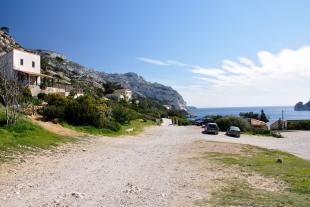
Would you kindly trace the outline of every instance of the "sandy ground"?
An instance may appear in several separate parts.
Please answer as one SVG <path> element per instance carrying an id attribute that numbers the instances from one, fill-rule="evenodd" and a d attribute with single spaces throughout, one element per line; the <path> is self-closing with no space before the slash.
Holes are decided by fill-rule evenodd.
<path id="1" fill-rule="evenodd" d="M 33 116 L 29 116 L 29 117 L 33 122 L 46 129 L 47 129 L 52 132 L 63 136 L 77 137 L 84 136 L 85 134 L 66 128 L 65 128 L 59 124 L 56 124 L 49 121 L 42 121 L 42 116 L 34 115 Z"/>
<path id="2" fill-rule="evenodd" d="M 221 141 L 226 138 L 222 135 L 212 137 L 208 135 L 201 134 L 201 127 L 185 127 L 167 126 L 168 122 L 165 121 L 163 126 L 150 127 L 144 133 L 134 137 L 108 138 L 101 137 L 95 138 L 86 138 L 77 144 L 67 144 L 54 151 L 45 151 L 41 154 L 25 159 L 23 163 L 17 164 L 0 164 L 0 206 L 10 207 L 15 206 L 120 206 L 170 206 L 185 207 L 194 206 L 194 202 L 200 199 L 208 198 L 210 194 L 221 186 L 220 180 L 243 177 L 258 188 L 269 189 L 277 189 L 275 182 L 257 175 L 244 175 L 236 170 L 220 167 L 204 159 L 199 159 L 206 150 L 219 152 L 238 153 L 241 145 L 225 144 L 217 144 L 213 142 L 205 142 L 217 138 Z"/>

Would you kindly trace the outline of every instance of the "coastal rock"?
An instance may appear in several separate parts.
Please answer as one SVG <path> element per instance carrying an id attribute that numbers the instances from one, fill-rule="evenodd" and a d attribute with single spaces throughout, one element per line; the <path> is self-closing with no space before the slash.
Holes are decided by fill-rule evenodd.
<path id="1" fill-rule="evenodd" d="M 294 110 L 297 111 L 310 111 L 310 101 L 304 104 L 302 103 L 304 102 L 299 102 L 295 105 Z"/>

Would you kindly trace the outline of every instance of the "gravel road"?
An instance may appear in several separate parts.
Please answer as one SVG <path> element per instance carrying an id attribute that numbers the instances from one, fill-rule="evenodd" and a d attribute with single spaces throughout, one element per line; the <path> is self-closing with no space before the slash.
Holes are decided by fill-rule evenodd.
<path id="1" fill-rule="evenodd" d="M 40 156 L 35 156 L 18 165 L 1 165 L 0 172 L 0 206 L 10 207 L 24 206 L 121 206 L 191 206 L 194 200 L 206 196 L 207 192 L 198 188 L 194 184 L 199 182 L 200 171 L 188 163 L 189 154 L 184 157 L 184 150 L 197 139 L 190 135 L 191 131 L 184 127 L 163 126 L 149 128 L 141 135 L 134 137 L 110 138 L 90 138 L 78 144 L 68 144 L 54 152 L 46 153 Z"/>
<path id="2" fill-rule="evenodd" d="M 289 151 L 306 158 L 310 158 L 308 132 L 287 133 L 285 139 L 279 139 L 245 136 L 239 139 L 229 138 L 222 134 L 216 136 L 201 134 L 202 129 L 198 127 L 184 127 L 168 126 L 168 121 L 165 126 L 148 128 L 144 133 L 134 137 L 109 138 L 99 137 L 92 137 L 78 143 L 64 145 L 53 151 L 45 151 L 39 155 L 33 156 L 18 164 L 0 164 L 0 206 L 10 207 L 23 206 L 31 207 L 44 206 L 137 206 L 168 206 L 187 207 L 192 206 L 195 200 L 207 197 L 214 183 L 215 174 L 224 172 L 207 163 L 200 167 L 194 164 L 195 151 L 206 150 L 202 144 L 209 145 L 203 140 L 209 140 L 227 142 L 236 142 L 256 145 L 271 148 L 276 148 Z M 222 148 L 229 151 L 229 145 Z M 205 165 L 210 166 L 205 169 Z"/>

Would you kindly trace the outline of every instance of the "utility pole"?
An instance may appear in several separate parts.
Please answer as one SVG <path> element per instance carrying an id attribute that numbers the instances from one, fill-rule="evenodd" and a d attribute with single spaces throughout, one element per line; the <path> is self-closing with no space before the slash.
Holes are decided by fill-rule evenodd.
<path id="1" fill-rule="evenodd" d="M 282 110 L 282 121 L 284 121 L 284 110 Z"/>

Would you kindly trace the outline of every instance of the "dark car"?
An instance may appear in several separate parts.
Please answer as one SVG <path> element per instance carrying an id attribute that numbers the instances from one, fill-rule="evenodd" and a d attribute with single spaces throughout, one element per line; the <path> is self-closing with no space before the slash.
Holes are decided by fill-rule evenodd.
<path id="1" fill-rule="evenodd" d="M 213 134 L 217 135 L 219 131 L 219 128 L 217 124 L 215 123 L 207 123 L 206 127 L 205 128 L 205 133 L 209 134 Z"/>
<path id="2" fill-rule="evenodd" d="M 197 119 L 194 121 L 194 125 L 199 126 L 203 126 L 204 122 L 205 121 L 201 119 Z"/>
<path id="3" fill-rule="evenodd" d="M 226 133 L 227 136 L 240 137 L 240 131 L 239 127 L 234 126 L 230 126 L 232 127 L 229 127 Z"/>

